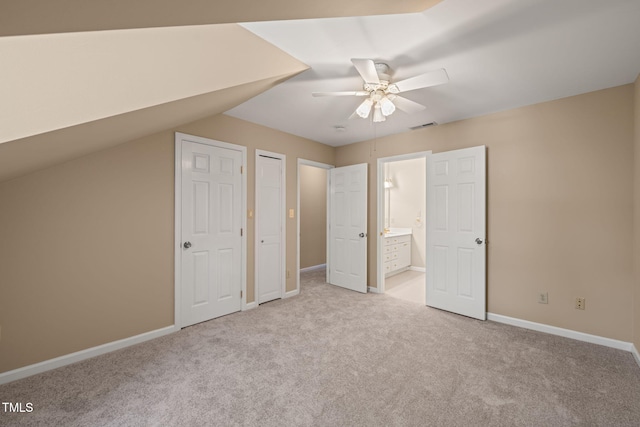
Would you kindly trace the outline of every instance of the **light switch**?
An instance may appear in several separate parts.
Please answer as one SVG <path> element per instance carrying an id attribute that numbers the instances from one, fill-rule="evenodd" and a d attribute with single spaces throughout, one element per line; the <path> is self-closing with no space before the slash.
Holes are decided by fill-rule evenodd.
<path id="1" fill-rule="evenodd" d="M 294 218 L 294 209 L 289 209 L 289 218 Z"/>
<path id="2" fill-rule="evenodd" d="M 249 210 L 248 213 L 248 217 L 249 219 L 253 218 L 253 210 Z"/>

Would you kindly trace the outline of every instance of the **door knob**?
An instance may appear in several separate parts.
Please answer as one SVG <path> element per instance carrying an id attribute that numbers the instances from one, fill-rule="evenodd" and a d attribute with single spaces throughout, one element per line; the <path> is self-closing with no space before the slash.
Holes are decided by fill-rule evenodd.
<path id="1" fill-rule="evenodd" d="M 360 233 L 359 236 L 360 237 L 362 238 L 365 237 L 365 233 Z"/>
<path id="2" fill-rule="evenodd" d="M 483 242 L 483 240 L 479 238 L 476 238 L 475 241 L 478 245 L 481 245 Z"/>
<path id="3" fill-rule="evenodd" d="M 188 242 L 184 242 L 183 246 L 185 249 L 189 249 L 192 245 L 191 242 L 187 241 Z"/>

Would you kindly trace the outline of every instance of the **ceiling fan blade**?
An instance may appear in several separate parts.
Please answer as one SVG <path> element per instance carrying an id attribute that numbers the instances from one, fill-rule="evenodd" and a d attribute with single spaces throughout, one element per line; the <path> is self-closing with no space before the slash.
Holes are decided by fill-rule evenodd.
<path id="1" fill-rule="evenodd" d="M 403 97 L 399 96 L 392 97 L 392 101 L 397 108 L 409 114 L 413 114 L 426 109 L 426 107 L 418 103 Z"/>
<path id="2" fill-rule="evenodd" d="M 316 97 L 331 96 L 368 96 L 370 93 L 367 91 L 342 91 L 340 92 L 314 92 L 313 91 L 312 96 Z"/>
<path id="3" fill-rule="evenodd" d="M 445 69 L 441 69 L 434 71 L 415 76 L 389 85 L 389 92 L 394 93 L 406 92 L 412 90 L 434 86 L 448 82 L 449 78 Z"/>
<path id="4" fill-rule="evenodd" d="M 365 82 L 368 83 L 379 84 L 380 82 L 375 66 L 374 61 L 370 59 L 364 59 L 352 58 L 351 60 L 353 64 Z"/>

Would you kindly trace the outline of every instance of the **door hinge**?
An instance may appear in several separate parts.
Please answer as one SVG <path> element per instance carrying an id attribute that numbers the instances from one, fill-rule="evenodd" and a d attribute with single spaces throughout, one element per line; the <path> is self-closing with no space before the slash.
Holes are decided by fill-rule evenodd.
<path id="1" fill-rule="evenodd" d="M 242 237 L 243 235 L 243 229 L 241 228 L 240 236 Z"/>
<path id="2" fill-rule="evenodd" d="M 243 295 L 243 291 L 241 289 L 241 295 L 240 295 L 242 299 Z"/>
<path id="3" fill-rule="evenodd" d="M 240 169 L 240 173 L 243 174 L 243 166 L 241 165 Z"/>

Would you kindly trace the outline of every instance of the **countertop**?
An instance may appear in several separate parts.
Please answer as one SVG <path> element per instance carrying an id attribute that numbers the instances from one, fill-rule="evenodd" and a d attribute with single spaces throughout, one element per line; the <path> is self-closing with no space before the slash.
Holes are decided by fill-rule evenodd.
<path id="1" fill-rule="evenodd" d="M 391 237 L 397 237 L 407 235 L 411 235 L 412 233 L 412 229 L 410 228 L 390 228 L 388 232 L 384 234 L 384 238 Z"/>

